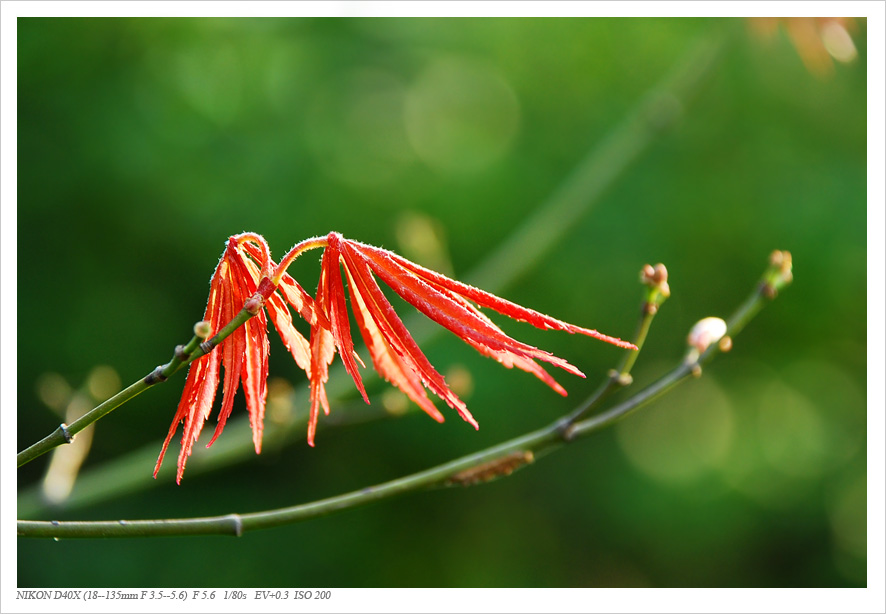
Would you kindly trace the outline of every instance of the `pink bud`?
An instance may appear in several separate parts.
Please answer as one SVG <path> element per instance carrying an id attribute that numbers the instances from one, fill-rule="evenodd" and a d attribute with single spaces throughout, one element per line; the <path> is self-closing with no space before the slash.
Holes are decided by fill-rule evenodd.
<path id="1" fill-rule="evenodd" d="M 700 353 L 704 352 L 711 344 L 719 341 L 725 334 L 727 330 L 726 322 L 720 318 L 714 317 L 708 317 L 697 322 L 692 328 L 686 342 Z"/>

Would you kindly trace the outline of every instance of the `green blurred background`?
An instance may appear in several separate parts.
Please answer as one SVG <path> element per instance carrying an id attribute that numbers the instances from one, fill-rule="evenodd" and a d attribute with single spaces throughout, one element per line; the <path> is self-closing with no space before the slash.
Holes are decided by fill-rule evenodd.
<path id="1" fill-rule="evenodd" d="M 702 316 L 727 316 L 749 293 L 775 247 L 793 252 L 796 281 L 739 336 L 733 350 L 656 405 L 504 479 L 479 487 L 426 492 L 239 539 L 216 537 L 91 541 L 18 540 L 18 583 L 20 587 L 639 586 L 862 586 L 866 584 L 866 136 L 865 23 L 854 23 L 858 59 L 821 74 L 808 70 L 783 29 L 764 40 L 743 19 L 31 19 L 18 22 L 18 449 L 55 429 L 70 388 L 130 383 L 168 359 L 203 313 L 211 274 L 228 236 L 246 230 L 263 233 L 278 259 L 295 241 L 330 231 L 392 249 L 462 278 L 514 232 L 701 39 L 723 42 L 723 51 L 677 122 L 655 139 L 548 251 L 499 293 L 556 317 L 625 338 L 634 330 L 641 291 L 636 276 L 644 263 L 666 263 L 673 295 L 661 310 L 634 373 L 639 388 L 680 361 L 688 328 Z M 212 471 L 196 456 L 178 487 L 169 472 L 152 481 L 149 474 L 183 388 L 181 374 L 101 420 L 70 504 L 51 508 L 34 503 L 48 456 L 19 470 L 20 514 L 28 518 L 87 519 L 154 518 L 248 512 L 312 501 L 417 471 L 543 426 L 589 395 L 621 355 L 610 345 L 497 319 L 509 334 L 559 354 L 586 372 L 587 380 L 555 373 L 571 395 L 562 399 L 528 374 L 506 370 L 446 333 L 422 345 L 433 363 L 458 386 L 482 428 L 476 433 L 438 400 L 448 420 L 443 426 L 411 410 L 377 380 L 369 387 L 373 406 L 362 405 L 343 371 L 331 376 L 339 396 L 313 450 L 304 443 L 304 377 L 272 332 L 269 429 L 290 427 L 286 441 Z M 316 288 L 319 258 L 312 252 L 290 269 L 307 289 Z M 202 459 L 248 441 L 247 431 L 234 425 Z M 241 393 L 233 413 L 246 414 Z"/>

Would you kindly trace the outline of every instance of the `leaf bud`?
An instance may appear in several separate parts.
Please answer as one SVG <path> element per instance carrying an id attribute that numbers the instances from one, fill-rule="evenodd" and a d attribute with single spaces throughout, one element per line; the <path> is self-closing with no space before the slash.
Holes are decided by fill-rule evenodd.
<path id="1" fill-rule="evenodd" d="M 212 331 L 210 323 L 206 321 L 199 321 L 194 326 L 194 335 L 201 339 L 205 339 L 209 337 Z"/>
<path id="2" fill-rule="evenodd" d="M 670 295 L 670 291 L 668 283 L 668 273 L 664 264 L 659 263 L 654 266 L 646 264 L 641 271 L 640 278 L 641 282 L 649 288 L 647 292 L 644 309 L 647 313 L 654 314 L 658 308 Z"/>
<path id="3" fill-rule="evenodd" d="M 727 330 L 727 325 L 725 321 L 720 318 L 714 317 L 708 317 L 697 322 L 692 328 L 687 339 L 687 343 L 699 353 L 703 353 L 711 344 L 719 341 L 723 338 Z"/>

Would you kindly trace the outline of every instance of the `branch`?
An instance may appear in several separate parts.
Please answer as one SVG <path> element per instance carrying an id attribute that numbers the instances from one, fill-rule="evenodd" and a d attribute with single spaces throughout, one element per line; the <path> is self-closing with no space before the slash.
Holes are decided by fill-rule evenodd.
<path id="1" fill-rule="evenodd" d="M 730 317 L 725 327 L 725 335 L 705 338 L 702 345 L 692 345 L 679 365 L 633 397 L 601 414 L 578 422 L 568 422 L 569 429 L 564 432 L 562 419 L 546 427 L 501 444 L 424 471 L 356 491 L 301 505 L 253 513 L 183 519 L 98 521 L 18 521 L 18 536 L 65 538 L 178 536 L 211 534 L 239 536 L 248 531 L 296 523 L 404 494 L 432 488 L 485 482 L 511 473 L 516 469 L 532 462 L 539 452 L 554 450 L 609 426 L 663 395 L 688 378 L 701 375 L 701 365 L 711 361 L 717 353 L 732 346 L 730 341 L 793 278 L 790 253 L 777 251 L 770 257 L 770 265 L 754 292 Z"/>
<path id="2" fill-rule="evenodd" d="M 17 467 L 20 467 L 60 445 L 72 442 L 75 435 L 112 411 L 154 385 L 164 382 L 177 371 L 209 352 L 241 325 L 255 314 L 244 307 L 229 323 L 207 342 L 202 342 L 210 332 L 202 321 L 194 327 L 195 336 L 184 346 L 177 346 L 172 359 L 167 363 L 156 368 L 143 378 L 137 381 L 85 414 L 70 425 L 62 424 L 48 436 L 17 454 Z"/>

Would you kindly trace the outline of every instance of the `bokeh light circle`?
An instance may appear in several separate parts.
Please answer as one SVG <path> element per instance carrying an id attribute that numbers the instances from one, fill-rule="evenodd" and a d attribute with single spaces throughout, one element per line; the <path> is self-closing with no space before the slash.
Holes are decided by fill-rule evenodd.
<path id="1" fill-rule="evenodd" d="M 410 143 L 420 158 L 436 170 L 446 173 L 462 173 L 482 170 L 497 160 L 508 150 L 519 127 L 519 103 L 512 88 L 499 72 L 487 64 L 457 59 L 440 59 L 433 62 L 421 73 L 411 87 L 406 99 L 404 119 Z"/>

